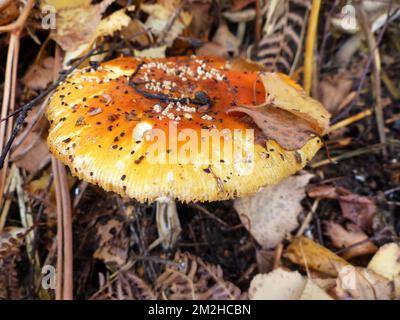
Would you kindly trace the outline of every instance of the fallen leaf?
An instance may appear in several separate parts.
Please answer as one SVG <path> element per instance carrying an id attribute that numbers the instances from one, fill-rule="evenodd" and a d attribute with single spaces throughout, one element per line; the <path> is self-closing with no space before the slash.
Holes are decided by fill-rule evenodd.
<path id="1" fill-rule="evenodd" d="M 149 15 L 145 23 L 146 28 L 151 29 L 152 33 L 158 36 L 163 36 L 163 43 L 167 45 L 168 47 L 172 45 L 173 41 L 182 33 L 184 29 L 188 27 L 191 23 L 192 17 L 191 13 L 182 10 L 171 26 L 166 34 L 164 34 L 164 31 L 168 25 L 170 18 L 174 15 L 177 8 L 180 4 L 180 1 L 165 1 L 154 4 L 141 4 L 140 9 Z"/>
<path id="2" fill-rule="evenodd" d="M 369 269 L 374 271 L 378 274 L 390 280 L 393 280 L 400 277 L 400 246 L 395 243 L 390 243 L 381 247 L 377 253 L 373 257 L 368 266 Z"/>
<path id="3" fill-rule="evenodd" d="M 128 248 L 129 240 L 125 232 L 124 228 L 124 224 L 116 218 L 110 218 L 105 224 L 99 223 L 96 225 L 97 229 L 96 232 L 99 239 L 98 243 L 98 247 L 94 253 L 94 257 L 105 262 L 107 264 L 114 266 L 120 267 L 124 265 L 127 259 L 128 255 Z"/>
<path id="4" fill-rule="evenodd" d="M 368 269 L 373 270 L 373 271 L 391 281 L 394 289 L 394 293 L 395 299 L 400 299 L 400 246 L 395 243 L 392 243 L 382 246 L 374 256 L 368 265 Z"/>
<path id="5" fill-rule="evenodd" d="M 92 37 L 101 19 L 101 15 L 114 0 L 104 0 L 103 2 L 93 5 L 85 3 L 76 7 L 67 7 L 57 10 L 56 29 L 52 31 L 51 36 L 60 46 L 64 51 L 73 51 L 78 49 L 82 45 L 88 42 Z"/>
<path id="6" fill-rule="evenodd" d="M 54 57 L 45 57 L 40 63 L 36 63 L 31 66 L 28 70 L 24 76 L 22 80 L 24 85 L 29 88 L 35 90 L 40 90 L 44 89 L 53 81 L 54 75 L 53 76 L 54 68 Z"/>
<path id="7" fill-rule="evenodd" d="M 235 107 L 228 110 L 227 113 L 234 112 L 242 112 L 250 116 L 255 123 L 262 131 L 265 136 L 265 140 L 274 140 L 283 148 L 287 150 L 296 150 L 300 149 L 311 139 L 315 137 L 313 128 L 311 126 L 308 122 L 285 110 L 269 106 L 262 106 L 248 107 L 244 106 L 242 107 Z"/>
<path id="8" fill-rule="evenodd" d="M 267 273 L 273 270 L 275 257 L 275 250 L 257 249 L 256 250 L 256 256 L 257 268 L 259 273 Z"/>
<path id="9" fill-rule="evenodd" d="M 279 268 L 267 274 L 259 274 L 254 277 L 250 283 L 249 294 L 250 300 L 297 300 L 300 298 L 306 284 L 306 281 L 298 271 L 287 271 L 281 268 Z"/>
<path id="10" fill-rule="evenodd" d="M 333 76 L 328 76 L 322 79 L 319 86 L 320 90 L 320 101 L 329 112 L 333 114 L 336 114 L 341 111 L 338 109 L 341 105 L 343 100 L 347 97 L 351 90 L 353 86 L 353 81 L 348 74 L 344 73 L 340 73 Z"/>
<path id="11" fill-rule="evenodd" d="M 295 229 L 298 225 L 297 217 L 302 210 L 301 201 L 305 196 L 305 188 L 309 181 L 314 176 L 306 173 L 299 175 L 290 177 L 284 180 L 280 183 L 260 190 L 259 192 L 252 196 L 239 198 L 234 201 L 234 207 L 238 212 L 242 222 L 252 235 L 263 248 L 273 248 L 277 245 L 282 242 L 286 235 Z"/>
<path id="12" fill-rule="evenodd" d="M 313 128 L 318 134 L 323 135 L 329 129 L 330 113 L 318 101 L 308 96 L 300 86 L 289 77 L 283 74 L 266 72 L 260 74 L 260 79 L 262 82 L 266 91 L 266 103 L 271 105 L 288 111 L 310 123 Z"/>
<path id="13" fill-rule="evenodd" d="M 294 263 L 313 270 L 318 271 L 331 276 L 337 276 L 338 272 L 336 266 L 345 266 L 349 263 L 328 249 L 313 241 L 312 240 L 302 236 L 294 239 L 286 249 L 284 253 L 284 257 L 288 259 Z"/>
<path id="14" fill-rule="evenodd" d="M 374 272 L 374 271 L 363 268 L 358 268 L 351 266 L 342 266 L 338 268 L 338 273 L 337 284 L 335 290 L 336 295 L 340 299 L 371 300 L 387 300 L 393 298 L 393 287 L 390 281 Z"/>
<path id="15" fill-rule="evenodd" d="M 146 28 L 145 26 L 140 20 L 136 19 L 132 19 L 127 26 L 122 28 L 121 33 L 126 40 L 128 40 L 139 43 L 142 47 L 148 47 L 151 43 L 153 41 L 153 37 L 152 37 L 150 32 L 146 32 Z"/>
<path id="16" fill-rule="evenodd" d="M 345 260 L 355 257 L 375 253 L 378 249 L 373 243 L 372 241 L 364 241 L 368 239 L 368 236 L 354 224 L 350 224 L 347 226 L 347 230 L 341 226 L 341 225 L 331 221 L 326 223 L 327 233 L 331 240 L 333 245 L 337 248 L 347 248 L 357 243 L 357 245 L 345 251 L 342 256 Z"/>
<path id="17" fill-rule="evenodd" d="M 190 34 L 191 36 L 197 39 L 208 39 L 208 35 L 214 18 L 212 14 L 210 14 L 210 9 L 213 1 L 205 1 L 199 0 L 201 1 L 195 1 L 191 2 L 191 6 L 192 20 L 189 26 Z"/>
<path id="18" fill-rule="evenodd" d="M 239 52 L 240 40 L 234 35 L 230 31 L 226 24 L 221 24 L 211 42 L 207 42 L 196 51 L 197 55 L 202 56 L 206 55 L 210 56 L 217 56 L 225 58 L 228 58 L 232 56 L 237 56 Z"/>
<path id="19" fill-rule="evenodd" d="M 373 221 L 376 211 L 376 207 L 374 203 L 370 198 L 353 193 L 349 190 L 341 187 L 336 187 L 328 185 L 321 185 L 312 187 L 308 191 L 308 195 L 313 198 L 325 198 L 338 200 L 340 204 L 343 216 L 353 222 L 363 230 L 367 231 L 371 230 Z"/>
<path id="20" fill-rule="evenodd" d="M 45 132 L 47 132 L 48 123 L 42 115 L 40 117 L 36 124 L 32 127 L 30 131 L 20 143 L 20 139 L 21 135 L 25 135 L 25 131 L 21 131 L 19 136 L 17 136 L 16 142 L 17 142 L 12 150 L 11 156 L 11 160 L 15 163 L 17 167 L 22 168 L 31 173 L 36 172 L 42 168 L 50 159 L 50 155 L 45 137 Z M 37 116 L 38 109 L 33 109 L 28 115 L 25 121 L 28 127 Z"/>
<path id="21" fill-rule="evenodd" d="M 133 5 L 119 10 L 115 12 L 101 20 L 96 21 L 96 25 L 93 26 L 93 30 L 83 43 L 78 46 L 73 50 L 67 51 L 63 61 L 63 65 L 66 66 L 72 60 L 88 52 L 93 45 L 98 39 L 106 36 L 110 36 L 126 27 L 128 27 L 131 21 L 131 17 L 127 15 L 127 12 L 132 11 L 136 8 Z M 102 56 L 98 55 L 94 57 L 97 60 L 101 60 Z"/>

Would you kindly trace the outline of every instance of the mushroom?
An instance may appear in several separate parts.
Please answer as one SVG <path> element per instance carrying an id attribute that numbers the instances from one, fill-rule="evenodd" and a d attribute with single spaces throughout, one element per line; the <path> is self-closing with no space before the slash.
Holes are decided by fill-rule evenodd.
<path id="1" fill-rule="evenodd" d="M 260 72 L 238 70 L 225 60 L 207 57 L 180 57 L 157 59 L 141 59 L 122 57 L 101 64 L 95 68 L 90 67 L 76 71 L 57 87 L 45 112 L 51 125 L 48 138 L 49 148 L 56 157 L 69 167 L 73 174 L 108 191 L 113 191 L 125 197 L 134 198 L 140 202 L 157 201 L 157 220 L 160 239 L 166 249 L 177 239 L 165 239 L 169 228 L 181 229 L 176 213 L 175 199 L 183 202 L 224 200 L 255 193 L 260 187 L 276 183 L 302 169 L 323 144 L 319 136 L 323 134 L 329 121 L 329 115 L 320 104 L 305 96 L 298 86 L 286 77 L 270 73 L 260 81 Z M 287 140 L 290 130 L 274 136 L 275 126 L 281 124 L 283 128 L 296 127 L 296 123 L 307 122 L 313 133 L 295 150 L 285 149 L 279 144 L 280 137 Z M 261 118 L 247 111 L 254 105 L 261 105 L 269 102 Z M 258 124 L 264 116 L 275 119 L 267 132 Z M 290 122 L 279 122 L 282 115 L 292 117 Z M 300 105 L 296 106 L 290 99 L 291 94 L 297 97 Z M 268 90 L 268 80 L 273 91 Z"/>

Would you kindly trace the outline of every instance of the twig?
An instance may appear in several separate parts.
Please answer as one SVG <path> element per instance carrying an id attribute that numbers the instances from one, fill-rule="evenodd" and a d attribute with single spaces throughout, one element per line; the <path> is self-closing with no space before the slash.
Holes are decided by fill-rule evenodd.
<path id="1" fill-rule="evenodd" d="M 379 51 L 379 48 L 373 34 L 369 24 L 367 15 L 361 3 L 357 5 L 359 13 L 361 26 L 365 35 L 368 44 L 369 50 L 373 56 L 373 81 L 375 97 L 376 103 L 374 108 L 375 110 L 376 119 L 380 142 L 382 144 L 386 143 L 386 137 L 384 121 L 384 117 L 382 108 L 381 75 L 381 63 Z M 384 155 L 387 154 L 385 146 L 382 150 Z M 390 14 L 391 3 L 389 3 L 389 8 L 388 10 Z"/>
<path id="2" fill-rule="evenodd" d="M 332 163 L 333 160 L 335 162 L 347 159 L 357 156 L 369 153 L 377 152 L 378 151 L 389 144 L 392 145 L 400 146 L 400 141 L 396 140 L 389 140 L 387 143 L 383 144 L 377 144 L 362 148 L 345 153 L 338 156 L 332 157 L 331 160 L 327 159 L 318 162 L 312 163 L 311 162 L 310 167 L 314 169 L 331 163 Z"/>
<path id="3" fill-rule="evenodd" d="M 385 24 L 382 28 L 378 36 L 376 41 L 376 45 L 370 52 L 367 63 L 362 74 L 360 78 L 360 81 L 356 91 L 356 94 L 351 104 L 344 110 L 337 115 L 333 120 L 334 123 L 348 115 L 349 113 L 357 102 L 360 95 L 363 87 L 372 62 L 374 57 L 374 53 L 379 47 L 383 39 L 383 35 L 384 35 L 387 29 L 390 19 L 393 15 L 390 15 L 390 11 L 388 11 L 388 16 Z"/>
<path id="4" fill-rule="evenodd" d="M 304 89 L 309 95 L 311 90 L 313 69 L 314 57 L 314 50 L 316 41 L 316 37 L 318 22 L 319 15 L 321 4 L 321 0 L 313 0 L 312 6 L 307 33 L 306 44 L 305 56 L 304 69 Z"/>
<path id="5" fill-rule="evenodd" d="M 255 2 L 256 4 L 256 8 L 255 6 L 256 11 L 255 24 L 255 41 L 254 46 L 255 50 L 258 50 L 258 48 L 261 38 L 261 5 L 260 1 L 262 0 L 256 0 Z"/>
<path id="6" fill-rule="evenodd" d="M 211 218 L 215 220 L 225 227 L 229 227 L 229 225 L 224 221 L 219 218 L 208 211 L 207 209 L 200 205 L 196 204 L 190 204 L 191 207 L 203 213 Z"/>

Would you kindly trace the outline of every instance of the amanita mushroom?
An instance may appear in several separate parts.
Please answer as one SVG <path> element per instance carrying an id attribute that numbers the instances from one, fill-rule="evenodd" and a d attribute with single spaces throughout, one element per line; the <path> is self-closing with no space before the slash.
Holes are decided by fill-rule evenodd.
<path id="1" fill-rule="evenodd" d="M 229 62 L 216 58 L 178 57 L 179 58 L 151 59 L 120 58 L 92 67 L 76 71 L 56 89 L 47 109 L 47 117 L 51 124 L 48 140 L 49 148 L 56 157 L 68 166 L 73 174 L 105 189 L 142 202 L 159 200 L 158 218 L 169 211 L 169 217 L 173 216 L 175 203 L 169 199 L 186 202 L 223 200 L 255 193 L 260 187 L 276 183 L 303 168 L 323 144 L 319 136 L 325 132 L 329 123 L 329 113 L 318 103 L 305 95 L 301 89 L 287 77 L 277 74 L 266 74 L 255 71 L 243 71 L 231 68 Z M 218 129 L 217 144 L 206 144 L 203 134 Z M 230 142 L 236 142 L 240 149 L 228 148 Z M 248 135 L 246 129 L 252 129 L 252 135 Z"/>

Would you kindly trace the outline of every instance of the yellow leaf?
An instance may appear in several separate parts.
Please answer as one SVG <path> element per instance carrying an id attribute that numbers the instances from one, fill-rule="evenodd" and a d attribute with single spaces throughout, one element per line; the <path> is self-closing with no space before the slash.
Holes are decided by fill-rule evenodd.
<path id="1" fill-rule="evenodd" d="M 284 256 L 294 263 L 310 269 L 314 270 L 333 276 L 337 276 L 338 272 L 336 266 L 345 266 L 349 263 L 328 249 L 305 237 L 300 237 L 293 240 L 291 244 L 286 249 Z"/>

